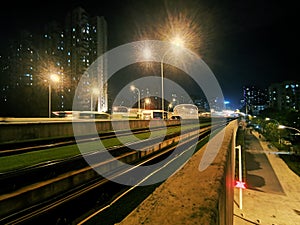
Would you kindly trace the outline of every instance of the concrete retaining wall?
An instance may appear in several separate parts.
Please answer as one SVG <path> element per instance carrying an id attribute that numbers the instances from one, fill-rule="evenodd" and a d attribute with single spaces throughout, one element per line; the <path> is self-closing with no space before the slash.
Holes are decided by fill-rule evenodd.
<path id="1" fill-rule="evenodd" d="M 191 158 L 187 164 L 168 179 L 161 185 L 128 216 L 121 222 L 117 225 L 130 225 L 134 224 L 161 225 L 179 225 L 183 224 L 188 225 L 233 225 L 233 208 L 234 174 L 235 162 L 234 158 L 235 138 L 237 127 L 237 121 L 233 121 L 226 127 L 221 147 L 218 151 L 218 153 L 213 162 L 204 170 L 200 171 L 199 166 L 200 162 L 204 155 L 207 145 L 202 148 Z M 214 147 L 214 141 L 218 142 L 219 135 L 210 140 Z"/>
<path id="2" fill-rule="evenodd" d="M 73 126 L 72 121 L 55 121 L 51 122 L 33 122 L 11 123 L 1 123 L 0 128 L 0 143 L 15 142 L 19 141 L 41 139 L 49 138 L 66 137 L 70 137 L 74 135 L 73 130 Z M 149 126 L 149 120 L 133 120 L 125 121 L 127 120 L 105 121 L 81 121 L 79 120 L 75 122 L 76 126 L 80 130 L 83 135 L 92 133 L 91 128 L 95 126 L 99 133 L 104 132 L 115 130 L 134 129 L 141 128 Z M 172 125 L 179 124 L 179 121 L 173 120 L 168 121 L 156 120 L 151 120 L 151 127 L 166 125 Z"/>

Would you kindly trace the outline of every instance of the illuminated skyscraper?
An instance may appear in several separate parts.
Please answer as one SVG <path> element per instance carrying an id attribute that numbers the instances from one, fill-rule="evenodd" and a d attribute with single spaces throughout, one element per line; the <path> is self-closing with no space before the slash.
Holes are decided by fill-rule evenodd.
<path id="1" fill-rule="evenodd" d="M 52 110 L 72 110 L 73 96 L 81 78 L 85 86 L 84 91 L 80 97 L 82 110 L 90 110 L 107 111 L 108 108 L 106 75 L 107 65 L 106 61 L 97 61 L 96 72 L 91 76 L 85 72 L 97 58 L 107 51 L 107 25 L 104 17 L 90 16 L 82 7 L 77 7 L 69 12 L 66 16 L 64 22 L 57 22 L 53 21 L 45 24 L 44 29 L 35 33 L 28 31 L 22 31 L 19 38 L 10 41 L 5 54 L 1 56 L 0 61 L 1 69 L 0 73 L 1 83 L 1 108 L 4 109 L 3 115 L 18 116 L 48 116 L 48 84 L 51 74 L 55 74 L 59 76 L 59 81 L 52 86 Z M 95 106 L 92 108 L 92 99 Z M 93 91 L 96 87 L 97 92 Z"/>
<path id="2" fill-rule="evenodd" d="M 243 89 L 243 95 L 244 99 L 243 100 L 246 114 L 258 115 L 260 111 L 264 110 L 266 108 L 267 104 L 268 97 L 267 96 L 267 90 L 263 89 L 253 86 L 244 86 Z"/>
<path id="3" fill-rule="evenodd" d="M 272 84 L 269 88 L 269 101 L 270 107 L 275 108 L 279 110 L 299 110 L 300 108 L 300 84 L 299 82 L 291 81 L 285 81 L 281 83 L 276 83 Z"/>
<path id="4" fill-rule="evenodd" d="M 92 107 L 92 109 L 105 112 L 108 108 L 106 69 L 107 64 L 104 60 L 100 61 L 96 59 L 107 51 L 107 25 L 105 19 L 102 17 L 90 17 L 84 9 L 79 7 L 71 11 L 67 16 L 65 21 L 66 51 L 67 65 L 67 70 L 71 79 L 72 88 L 71 92 L 74 93 L 76 87 L 80 79 L 85 79 L 81 81 L 87 87 L 82 90 L 86 93 L 81 93 L 80 99 L 82 107 L 82 110 L 91 110 L 91 99 L 96 95 L 97 103 L 97 107 Z M 94 63 L 93 68 L 95 65 L 96 72 L 92 74 L 87 74 L 87 69 Z M 93 89 L 97 89 L 97 93 L 93 93 Z"/>

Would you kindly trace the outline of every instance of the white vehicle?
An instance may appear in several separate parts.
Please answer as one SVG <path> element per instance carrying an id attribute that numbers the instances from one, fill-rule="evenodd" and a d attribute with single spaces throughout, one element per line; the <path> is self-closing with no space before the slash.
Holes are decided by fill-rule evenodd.
<path id="1" fill-rule="evenodd" d="M 181 119 L 199 119 L 199 115 L 198 108 L 196 105 L 192 104 L 179 104 L 174 107 L 172 117 L 179 117 Z"/>
<path id="2" fill-rule="evenodd" d="M 71 118 L 82 119 L 110 119 L 110 114 L 104 112 L 92 111 L 56 111 L 52 113 L 55 117 L 64 118 L 68 118 L 73 119 Z"/>
<path id="3" fill-rule="evenodd" d="M 157 119 L 166 119 L 167 117 L 167 113 L 166 111 L 158 110 L 143 110 L 142 113 L 142 119 L 146 120 Z"/>
<path id="4" fill-rule="evenodd" d="M 138 119 L 139 117 L 138 109 L 136 108 L 130 108 L 123 106 L 114 106 L 112 109 L 112 119 Z"/>

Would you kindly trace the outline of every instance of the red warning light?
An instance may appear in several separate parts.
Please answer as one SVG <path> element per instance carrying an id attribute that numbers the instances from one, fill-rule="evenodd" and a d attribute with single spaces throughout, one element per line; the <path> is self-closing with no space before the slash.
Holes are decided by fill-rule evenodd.
<path id="1" fill-rule="evenodd" d="M 236 183 L 235 187 L 243 189 L 246 189 L 245 184 L 245 182 L 240 181 L 236 181 Z"/>

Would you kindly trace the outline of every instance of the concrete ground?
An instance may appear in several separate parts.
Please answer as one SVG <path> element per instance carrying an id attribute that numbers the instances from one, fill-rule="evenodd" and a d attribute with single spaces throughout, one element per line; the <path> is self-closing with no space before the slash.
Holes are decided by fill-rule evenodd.
<path id="1" fill-rule="evenodd" d="M 258 133 L 254 132 L 251 134 L 247 134 L 248 138 L 245 149 L 246 153 L 256 152 L 258 154 L 264 154 L 266 156 L 268 163 L 271 167 L 266 166 L 261 162 L 257 161 L 257 167 L 247 170 L 247 176 L 251 177 L 252 176 L 257 178 L 260 177 L 262 181 L 260 185 L 248 187 L 242 191 L 242 209 L 240 206 L 239 189 L 235 187 L 234 206 L 234 225 L 247 225 L 252 224 L 275 225 L 300 225 L 300 177 L 290 170 L 286 164 L 278 155 L 280 152 L 275 147 L 269 148 L 267 143 L 262 136 L 260 139 Z M 265 170 L 270 170 L 270 167 L 275 178 L 271 178 L 267 174 Z M 246 179 L 246 186 L 247 184 L 247 177 Z"/>

